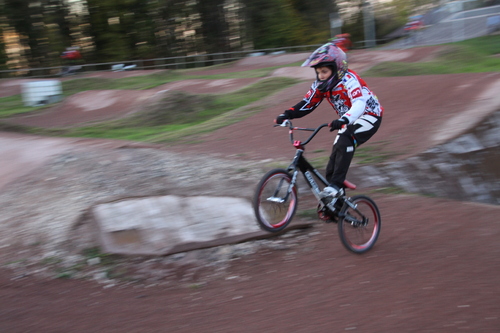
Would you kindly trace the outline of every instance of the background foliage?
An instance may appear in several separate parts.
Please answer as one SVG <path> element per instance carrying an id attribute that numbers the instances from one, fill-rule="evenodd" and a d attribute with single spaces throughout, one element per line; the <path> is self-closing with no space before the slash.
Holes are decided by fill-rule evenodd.
<path id="1" fill-rule="evenodd" d="M 68 47 L 79 47 L 84 57 L 79 62 L 96 63 L 237 51 L 289 46 L 319 44 L 331 38 L 334 31 L 330 29 L 330 16 L 335 13 L 342 17 L 344 24 L 342 31 L 351 33 L 354 41 L 363 40 L 363 5 L 367 0 L 0 0 L 0 68 L 34 68 L 66 65 L 59 55 Z M 376 9 L 377 38 L 382 38 L 386 34 L 406 22 L 410 14 L 423 7 L 438 4 L 439 0 L 401 0 L 383 1 L 371 0 Z"/>

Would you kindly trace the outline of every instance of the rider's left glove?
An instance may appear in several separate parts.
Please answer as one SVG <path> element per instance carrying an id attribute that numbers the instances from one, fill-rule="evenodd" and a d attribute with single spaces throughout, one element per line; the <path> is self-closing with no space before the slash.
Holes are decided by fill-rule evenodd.
<path id="1" fill-rule="evenodd" d="M 331 122 L 328 126 L 330 127 L 330 131 L 338 130 L 342 128 L 342 126 L 348 124 L 349 122 L 349 120 L 345 118 L 341 118 L 336 120 L 335 120 Z"/>
<path id="2" fill-rule="evenodd" d="M 275 123 L 278 125 L 280 125 L 286 120 L 290 118 L 285 114 L 283 114 L 285 113 L 281 114 L 275 119 Z"/>

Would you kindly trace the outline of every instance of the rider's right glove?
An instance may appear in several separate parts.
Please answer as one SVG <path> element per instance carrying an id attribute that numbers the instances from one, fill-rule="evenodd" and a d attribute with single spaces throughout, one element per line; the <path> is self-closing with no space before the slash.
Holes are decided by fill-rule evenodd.
<path id="1" fill-rule="evenodd" d="M 280 125 L 286 120 L 290 118 L 284 113 L 282 114 L 281 114 L 275 119 L 275 123 L 278 125 Z"/>
<path id="2" fill-rule="evenodd" d="M 330 132 L 334 131 L 335 130 L 341 129 L 343 125 L 345 125 L 349 123 L 349 120 L 346 118 L 342 117 L 342 118 L 333 121 L 328 125 L 330 128 Z"/>

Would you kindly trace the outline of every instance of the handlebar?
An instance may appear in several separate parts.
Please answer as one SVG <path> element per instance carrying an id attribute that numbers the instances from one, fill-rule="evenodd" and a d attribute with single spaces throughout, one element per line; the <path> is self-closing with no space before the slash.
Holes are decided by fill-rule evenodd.
<path id="1" fill-rule="evenodd" d="M 326 127 L 330 124 L 326 123 L 321 125 L 316 128 L 314 128 L 294 127 L 291 121 L 287 119 L 280 125 L 274 125 L 274 127 L 288 127 L 289 129 L 290 140 L 292 144 L 297 145 L 304 146 L 310 142 L 322 128 Z M 293 133 L 295 130 L 304 131 L 309 131 L 314 132 L 303 142 L 295 142 L 293 138 Z"/>

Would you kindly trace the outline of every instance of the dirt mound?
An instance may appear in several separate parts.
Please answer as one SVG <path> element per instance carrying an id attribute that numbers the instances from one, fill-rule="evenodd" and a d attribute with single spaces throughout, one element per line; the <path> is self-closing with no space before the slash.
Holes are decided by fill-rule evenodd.
<path id="1" fill-rule="evenodd" d="M 137 111 L 143 110 L 145 106 L 153 103 L 166 92 L 171 91 L 189 92 L 189 94 L 220 94 L 234 91 L 251 84 L 258 82 L 262 78 L 246 78 L 246 79 L 194 80 L 187 80 L 169 83 L 149 90 L 93 90 L 81 92 L 71 96 L 55 106 L 34 113 L 18 115 L 2 121 L 11 124 L 47 128 L 58 128 L 75 126 L 121 118 Z"/>
<path id="2" fill-rule="evenodd" d="M 95 91 L 91 90 L 78 93 L 67 98 L 64 102 L 43 111 L 26 115 L 19 115 L 4 121 L 7 123 L 26 126 L 49 128 L 56 128 L 67 127 L 95 122 L 110 120 L 122 117 L 137 110 L 139 106 L 155 94 L 155 91 L 135 90 L 103 90 Z"/>

